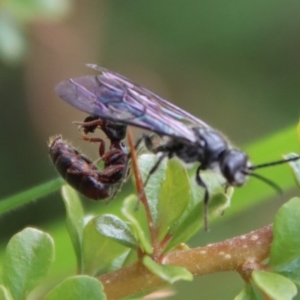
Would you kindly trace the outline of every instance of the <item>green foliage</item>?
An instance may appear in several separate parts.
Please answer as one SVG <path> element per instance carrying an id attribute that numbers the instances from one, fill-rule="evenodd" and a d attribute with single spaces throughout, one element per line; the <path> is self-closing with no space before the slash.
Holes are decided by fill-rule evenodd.
<path id="1" fill-rule="evenodd" d="M 294 260 L 299 256 L 300 242 L 300 238 L 298 229 L 300 228 L 300 199 L 295 197 L 288 202 L 282 206 L 276 215 L 274 225 L 274 239 L 272 244 L 270 260 L 270 264 L 274 267 L 278 267 L 282 265 L 286 264 Z"/>
<path id="2" fill-rule="evenodd" d="M 257 164 L 278 159 L 280 159 L 280 155 L 293 151 L 298 152 L 299 146 L 296 136 L 295 126 L 292 126 L 255 142 L 245 148 L 247 153 L 251 159 L 253 164 Z M 238 201 L 233 201 L 233 202 L 230 208 L 226 213 L 227 216 L 236 214 L 238 211 L 242 211 L 254 206 L 263 201 L 267 201 L 270 197 L 274 197 L 275 194 L 273 189 L 269 188 L 262 182 L 254 178 L 250 178 L 246 185 L 241 188 L 235 190 L 234 198 Z M 290 169 L 285 165 L 273 167 L 260 170 L 259 173 L 276 183 L 278 183 L 283 190 L 287 190 L 295 187 L 295 183 L 292 179 Z"/>
<path id="3" fill-rule="evenodd" d="M 272 244 L 270 259 L 270 265 L 274 271 L 278 272 L 294 281 L 296 284 L 300 285 L 300 241 L 299 236 L 300 222 L 299 218 L 300 208 L 300 198 L 293 198 L 281 207 L 276 216 L 274 224 L 274 240 Z"/>
<path id="4" fill-rule="evenodd" d="M 289 163 L 291 167 L 292 168 L 296 183 L 297 183 L 298 187 L 300 187 L 300 161 L 298 160 L 296 161 L 292 161 Z M 290 154 L 283 156 L 287 159 L 291 159 L 297 157 L 298 157 L 298 155 L 294 153 L 290 153 Z"/>
<path id="5" fill-rule="evenodd" d="M 81 202 L 76 192 L 68 186 L 62 187 L 62 195 L 66 210 L 66 223 L 77 260 L 77 271 L 80 275 L 68 278 L 52 289 L 44 299 L 106 299 L 99 279 L 92 277 L 111 272 L 133 263 L 139 263 L 164 281 L 171 284 L 179 280 L 192 280 L 192 275 L 186 268 L 161 264 L 165 256 L 174 251 L 178 251 L 189 248 L 181 244 L 188 241 L 203 225 L 203 190 L 195 184 L 194 173 L 190 178 L 182 164 L 172 160 L 164 163 L 151 177 L 145 190 L 150 210 L 146 209 L 137 196 L 133 195 L 126 197 L 121 205 L 119 216 L 109 213 L 86 217 Z M 274 299 L 292 299 L 297 292 L 295 284 L 300 285 L 300 240 L 298 236 L 300 229 L 300 198 L 293 198 L 281 207 L 275 218 L 273 235 L 274 239 L 271 247 L 270 258 L 261 270 L 256 270 L 251 273 L 250 281 L 235 299 L 240 300 L 256 299 L 255 289 Z M 17 234 L 11 239 L 7 247 L 0 280 L 0 299 L 24 299 L 36 287 L 52 265 L 54 258 L 54 245 L 50 236 L 35 229 L 28 228 Z M 203 177 L 208 184 L 211 199 L 209 205 L 209 220 L 222 213 L 230 205 L 233 189 L 223 190 L 224 179 L 212 172 L 204 172 Z M 2 213 L 11 207 L 25 203 L 30 196 L 43 195 L 60 186 L 62 181 L 59 179 L 3 201 Z M 156 160 L 155 155 L 140 155 L 139 165 L 144 180 Z M 296 162 L 292 166 L 297 179 L 299 167 Z M 9 206 L 9 199 L 13 202 L 13 206 Z"/>
<path id="6" fill-rule="evenodd" d="M 165 249 L 169 250 L 184 242 L 188 241 L 204 224 L 203 213 L 203 205 L 202 201 L 204 194 L 203 190 L 197 185 L 194 179 L 194 174 L 189 181 L 190 196 L 188 204 L 185 210 L 177 221 L 170 224 L 169 232 L 173 237 Z M 223 184 L 224 183 L 218 175 L 211 172 L 207 172 L 201 175 L 208 184 L 208 186 L 211 197 L 209 205 L 209 220 L 213 220 L 213 217 L 220 216 L 229 205 L 233 194 L 233 188 L 231 187 L 224 191 Z M 173 201 L 183 201 L 179 197 Z"/>
<path id="7" fill-rule="evenodd" d="M 57 190 L 62 186 L 64 182 L 62 178 L 58 178 L 43 184 L 41 184 L 33 188 L 18 194 L 5 199 L 0 200 L 0 214 L 2 214 L 12 210 L 13 209 L 20 206 L 33 201 L 33 199 L 38 199 L 50 194 L 51 193 Z"/>
<path id="8" fill-rule="evenodd" d="M 192 281 L 193 279 L 193 275 L 184 268 L 182 267 L 163 265 L 157 263 L 152 259 L 148 256 L 144 256 L 143 261 L 143 263 L 147 268 L 148 269 L 159 277 L 163 279 L 167 282 L 171 284 L 175 283 L 177 281 L 181 280 Z"/>
<path id="9" fill-rule="evenodd" d="M 54 246 L 52 238 L 47 234 L 32 228 L 27 228 L 14 236 L 9 242 L 7 246 L 3 266 L 3 282 L 15 300 L 24 299 L 28 294 L 39 282 L 47 273 L 53 262 L 54 258 Z M 3 293 L 7 295 L 9 292 L 5 293 L 2 288 Z"/>
<path id="10" fill-rule="evenodd" d="M 1 299 L 6 300 L 13 300 L 13 299 L 9 291 L 5 286 L 1 285 L 0 286 L 0 299 L 3 300 Z"/>
<path id="11" fill-rule="evenodd" d="M 142 251 L 151 254 L 153 249 L 151 243 L 150 238 L 150 234 L 148 229 L 147 222 L 146 213 L 143 206 L 140 205 L 139 209 L 135 208 L 137 207 L 138 199 L 135 195 L 131 195 L 125 199 L 122 209 L 123 214 L 127 221 L 129 221 L 129 226 L 131 229 L 132 234 L 135 238 L 139 246 L 141 247 Z"/>
<path id="12" fill-rule="evenodd" d="M 82 259 L 81 261 L 82 253 L 82 236 L 83 226 L 84 212 L 78 195 L 73 188 L 67 185 L 64 185 L 61 190 L 62 198 L 64 202 L 66 209 L 66 224 L 70 238 L 71 238 L 74 249 L 76 255 L 78 267 L 79 270 L 82 270 Z"/>
<path id="13" fill-rule="evenodd" d="M 157 206 L 158 217 L 156 221 L 156 225 L 158 232 L 158 236 L 159 240 L 162 240 L 164 236 L 168 233 L 171 227 L 182 215 L 187 207 L 189 202 L 191 198 L 191 191 L 190 182 L 185 169 L 179 166 L 180 163 L 176 160 L 172 160 L 168 165 L 166 172 L 166 179 L 163 184 L 160 192 L 159 199 Z"/>
<path id="14" fill-rule="evenodd" d="M 49 293 L 45 298 L 45 300 L 58 300 L 62 299 L 67 300 L 80 300 L 84 299 L 93 300 L 105 300 L 107 299 L 103 291 L 103 287 L 101 283 L 97 279 L 84 275 L 79 276 L 69 277 L 51 291 Z"/>
<path id="15" fill-rule="evenodd" d="M 288 300 L 293 298 L 297 293 L 297 288 L 295 284 L 300 285 L 300 267 L 299 269 L 300 255 L 299 233 L 300 227 L 299 215 L 300 209 L 300 198 L 293 198 L 281 207 L 276 215 L 273 230 L 274 237 L 272 242 L 269 263 L 264 267 L 273 272 L 261 271 L 257 270 L 252 272 L 251 276 L 252 284 L 258 288 L 263 294 L 275 300 L 280 299 Z M 247 285 L 235 299 L 236 300 L 256 299 L 253 289 L 251 285 Z"/>
<path id="16" fill-rule="evenodd" d="M 99 234 L 98 227 L 99 229 L 99 217 L 95 217 L 88 222 L 84 228 L 83 233 L 83 252 L 82 256 L 83 266 L 83 273 L 91 275 L 106 273 L 112 271 L 121 267 L 129 251 L 129 249 L 120 243 L 118 243 L 113 239 L 108 238 L 105 235 Z M 106 229 L 111 224 L 106 224 Z"/>
<path id="17" fill-rule="evenodd" d="M 278 300 L 288 300 L 292 299 L 297 293 L 297 289 L 294 283 L 290 280 L 278 274 L 269 272 L 261 271 L 252 271 L 252 279 L 255 284 L 265 295 L 268 295 L 271 299 Z"/>
<path id="18" fill-rule="evenodd" d="M 114 239 L 119 242 L 125 246 L 132 248 L 136 248 L 137 247 L 137 243 L 135 238 L 133 234 L 127 224 L 122 220 L 116 216 L 107 214 L 99 217 L 96 222 L 96 228 L 99 233 L 106 237 Z"/>
<path id="19" fill-rule="evenodd" d="M 248 284 L 242 289 L 242 291 L 233 299 L 236 300 L 255 300 L 257 299 L 254 292 L 252 285 Z"/>
<path id="20" fill-rule="evenodd" d="M 147 195 L 147 199 L 149 203 L 151 213 L 153 221 L 156 222 L 158 218 L 158 205 L 159 201 L 158 196 L 162 188 L 162 182 L 165 182 L 166 176 L 166 172 L 167 164 L 165 159 L 161 164 L 159 168 L 155 173 L 155 176 L 151 176 L 146 187 L 145 186 L 145 191 Z M 150 170 L 155 163 L 157 159 L 153 155 L 149 155 L 145 154 L 145 155 L 139 157 L 139 162 L 140 172 L 144 181 L 148 175 Z"/>

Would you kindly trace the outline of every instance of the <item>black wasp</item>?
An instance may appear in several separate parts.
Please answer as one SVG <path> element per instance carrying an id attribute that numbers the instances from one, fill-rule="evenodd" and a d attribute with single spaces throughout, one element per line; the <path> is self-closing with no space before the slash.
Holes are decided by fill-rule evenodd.
<path id="1" fill-rule="evenodd" d="M 157 162 L 151 170 L 146 182 L 164 158 L 171 158 L 175 156 L 186 163 L 200 163 L 196 172 L 196 181 L 205 191 L 204 202 L 205 226 L 207 229 L 207 204 L 209 200 L 209 194 L 207 186 L 201 177 L 201 171 L 212 169 L 218 169 L 225 179 L 227 186 L 242 186 L 249 175 L 258 177 L 278 190 L 278 186 L 267 179 L 253 172 L 253 170 L 264 167 L 283 163 L 290 160 L 282 160 L 264 164 L 252 166 L 246 153 L 235 148 L 226 140 L 222 134 L 199 119 L 146 89 L 135 84 L 123 76 L 93 64 L 86 65 L 102 73 L 101 74 L 70 79 L 59 83 L 56 87 L 56 93 L 65 101 L 90 115 L 121 124 L 134 126 L 154 132 L 162 138 L 160 146 L 154 146 L 152 139 L 148 134 L 142 137 L 146 146 L 151 152 L 161 154 Z"/>
<path id="2" fill-rule="evenodd" d="M 112 199 L 128 175 L 129 171 L 128 166 L 128 153 L 126 148 L 122 141 L 125 138 L 127 126 L 113 123 L 109 121 L 91 117 L 87 117 L 80 125 L 84 132 L 83 139 L 90 142 L 100 142 L 99 151 L 100 159 L 105 163 L 102 171 L 90 160 L 81 153 L 66 142 L 62 140 L 61 136 L 50 138 L 49 145 L 49 153 L 54 165 L 59 173 L 72 187 L 85 196 L 91 199 L 97 200 L 104 199 Z M 100 138 L 88 138 L 87 134 L 95 131 L 96 128 L 100 128 L 106 135 L 111 142 L 109 150 L 105 153 L 105 142 Z"/>

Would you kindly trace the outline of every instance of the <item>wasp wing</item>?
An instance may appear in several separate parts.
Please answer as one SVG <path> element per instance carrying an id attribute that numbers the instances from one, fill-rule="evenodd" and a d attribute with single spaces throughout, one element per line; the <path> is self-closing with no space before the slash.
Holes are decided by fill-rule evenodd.
<path id="1" fill-rule="evenodd" d="M 64 100 L 70 104 L 87 113 L 108 120 L 145 129 L 156 133 L 160 135 L 165 135 L 194 142 L 196 137 L 190 127 L 209 127 L 207 124 L 155 94 L 144 88 L 135 84 L 126 78 L 118 74 L 103 68 L 96 65 L 87 65 L 103 74 L 92 76 L 85 76 L 64 81 L 58 84 L 55 89 L 57 94 Z"/>

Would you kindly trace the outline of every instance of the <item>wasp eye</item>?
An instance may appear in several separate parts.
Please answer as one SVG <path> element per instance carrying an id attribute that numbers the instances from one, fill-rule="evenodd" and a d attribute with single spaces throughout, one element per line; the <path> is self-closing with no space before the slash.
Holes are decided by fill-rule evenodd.
<path id="1" fill-rule="evenodd" d="M 224 153 L 221 158 L 220 168 L 223 175 L 231 186 L 240 186 L 244 184 L 247 178 L 245 172 L 249 163 L 248 157 L 245 153 L 238 150 L 237 150 L 232 149 L 225 152 Z"/>

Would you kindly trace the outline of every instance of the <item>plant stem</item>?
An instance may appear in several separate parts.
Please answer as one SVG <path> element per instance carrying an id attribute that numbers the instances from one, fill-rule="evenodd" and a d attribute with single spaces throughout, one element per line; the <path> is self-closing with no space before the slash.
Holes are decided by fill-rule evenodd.
<path id="1" fill-rule="evenodd" d="M 17 194 L 9 197 L 5 199 L 0 200 L 0 214 L 2 214 L 16 208 L 40 198 L 44 197 L 53 192 L 59 190 L 64 183 L 64 180 L 60 177 L 55 179 L 39 185 L 23 192 Z"/>
<path id="2" fill-rule="evenodd" d="M 144 189 L 142 178 L 139 169 L 137 161 L 137 158 L 135 146 L 133 139 L 132 133 L 129 128 L 127 132 L 128 142 L 130 147 L 130 151 L 133 169 L 134 174 L 136 182 L 137 193 L 139 198 L 138 201 L 141 201 L 144 206 L 147 217 L 152 246 L 153 248 L 153 257 L 155 260 L 158 255 L 158 246 L 156 232 L 153 220 L 150 209 Z"/>
<path id="3" fill-rule="evenodd" d="M 257 262 L 261 262 L 269 256 L 271 243 L 273 238 L 272 229 L 272 225 L 268 225 L 258 230 L 221 242 L 183 251 L 172 252 L 166 255 L 163 260 L 163 264 L 184 267 L 194 275 L 199 276 L 217 272 L 241 270 L 241 266 L 251 259 Z M 162 279 L 156 276 L 149 271 L 139 262 L 118 270 L 112 273 L 100 276 L 99 279 L 103 284 L 108 300 L 115 300 L 142 292 L 149 291 L 160 288 L 167 284 Z"/>

